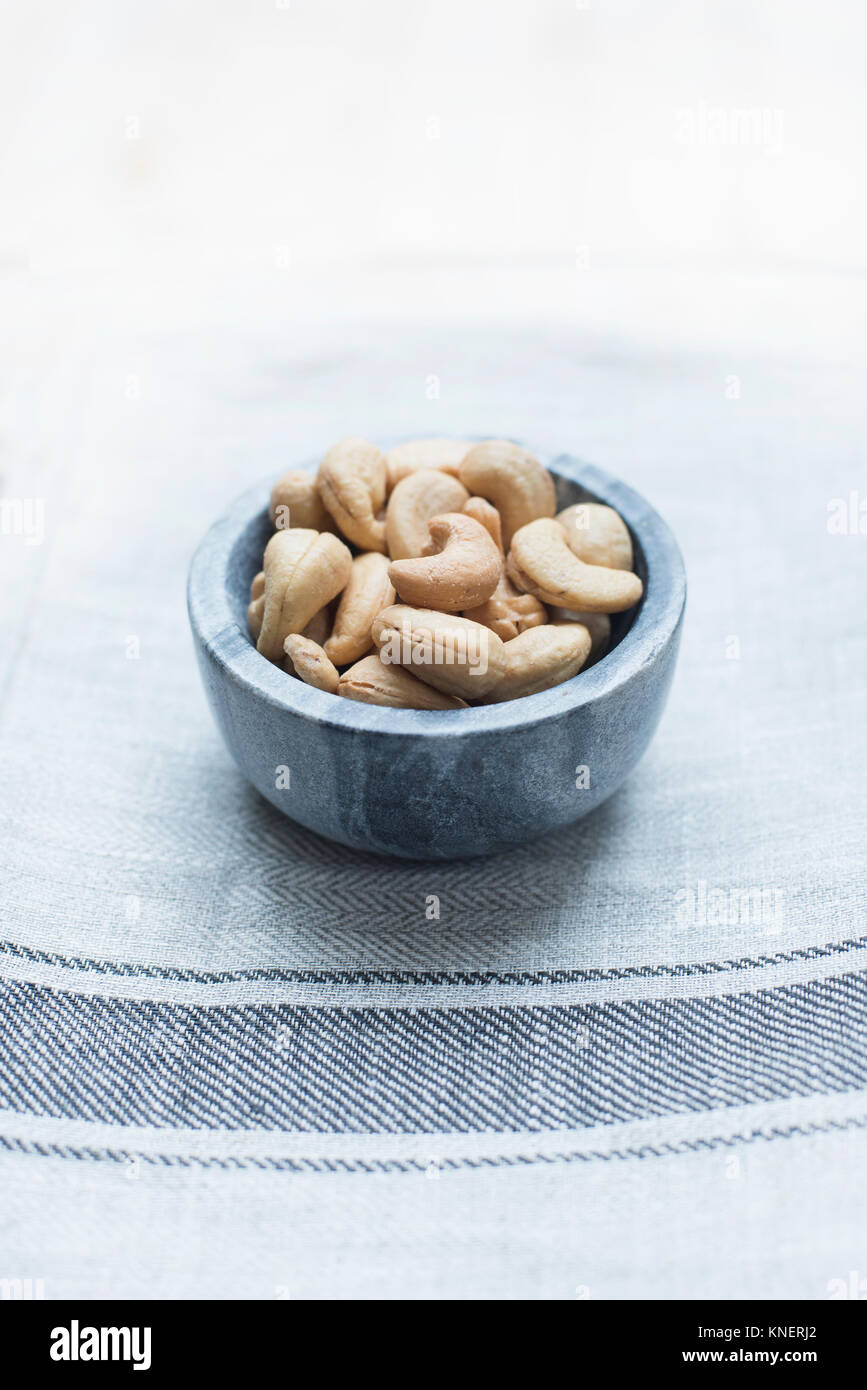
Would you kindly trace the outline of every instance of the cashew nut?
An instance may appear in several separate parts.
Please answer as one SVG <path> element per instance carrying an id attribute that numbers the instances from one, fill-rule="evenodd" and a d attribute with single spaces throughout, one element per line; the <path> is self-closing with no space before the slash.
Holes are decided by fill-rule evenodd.
<path id="1" fill-rule="evenodd" d="M 323 647 L 331 631 L 331 604 L 329 603 L 319 610 L 304 628 L 301 635 Z"/>
<path id="2" fill-rule="evenodd" d="M 319 647 L 323 648 L 331 630 L 331 605 L 327 605 L 318 611 L 305 627 L 300 635 Z M 283 669 L 293 676 L 299 675 L 284 642 L 284 655 L 282 663 Z"/>
<path id="3" fill-rule="evenodd" d="M 386 454 L 387 476 L 389 492 L 402 479 L 418 469 L 435 469 L 455 475 L 464 456 L 471 447 L 471 441 L 448 438 L 429 438 L 409 441 L 394 447 Z"/>
<path id="4" fill-rule="evenodd" d="M 563 622 L 573 622 L 585 626 L 591 637 L 591 651 L 585 668 L 596 663 L 608 651 L 611 635 L 611 619 L 606 613 L 575 612 L 564 608 L 556 607 L 551 610 L 551 621 L 556 624 Z"/>
<path id="5" fill-rule="evenodd" d="M 254 643 L 257 642 L 262 623 L 264 608 L 264 598 L 265 576 L 263 570 L 255 575 L 251 584 L 250 595 L 250 601 L 247 612 L 249 630 Z"/>
<path id="6" fill-rule="evenodd" d="M 371 626 L 376 615 L 394 602 L 395 594 L 388 576 L 389 563 L 387 557 L 377 552 L 365 552 L 354 559 L 349 580 L 340 598 L 331 635 L 324 644 L 325 653 L 336 666 L 343 666 L 356 661 L 372 648 Z"/>
<path id="7" fill-rule="evenodd" d="M 504 644 L 490 629 L 453 614 L 414 608 L 398 604 L 388 608 L 378 615 L 373 625 L 373 639 L 384 664 L 409 667 L 428 684 L 445 693 L 460 696 L 469 700 L 481 698 L 501 682 L 505 668 Z"/>
<path id="8" fill-rule="evenodd" d="M 591 650 L 590 634 L 583 625 L 562 623 L 555 625 L 543 625 L 529 629 L 505 644 L 505 673 L 503 679 L 485 699 L 485 703 L 497 703 L 530 695 L 553 687 L 569 679 L 579 671 L 585 663 Z"/>
<path id="9" fill-rule="evenodd" d="M 505 571 L 500 516 L 495 507 L 481 497 L 471 497 L 464 507 L 464 512 L 485 526 L 502 555 L 501 571 L 497 586 L 490 598 L 481 605 L 463 612 L 463 616 L 490 628 L 504 642 L 508 642 L 524 629 L 547 622 L 546 608 L 531 595 L 521 593 L 511 581 Z"/>
<path id="10" fill-rule="evenodd" d="M 337 693 L 339 681 L 339 674 L 320 646 L 301 634 L 289 634 L 284 641 L 284 651 L 296 674 L 302 681 L 328 693 Z"/>
<path id="11" fill-rule="evenodd" d="M 251 637 L 254 643 L 257 643 L 261 629 L 264 610 L 264 596 L 260 595 L 259 597 L 251 601 L 247 609 L 248 624 Z"/>
<path id="12" fill-rule="evenodd" d="M 520 633 L 532 627 L 547 623 L 548 615 L 545 606 L 532 595 L 518 590 L 508 576 L 503 566 L 497 587 L 489 599 L 477 607 L 463 611 L 464 617 L 490 628 L 503 642 L 508 643 Z"/>
<path id="13" fill-rule="evenodd" d="M 514 537 L 507 562 L 507 574 L 519 588 L 534 595 L 544 603 L 581 611 L 610 613 L 624 610 L 634 605 L 643 593 L 642 581 L 632 573 L 583 563 L 570 549 L 565 532 L 556 520 L 542 517 L 520 528 Z"/>
<path id="14" fill-rule="evenodd" d="M 350 437 L 333 446 L 324 457 L 317 476 L 317 487 L 322 501 L 344 536 L 360 548 L 386 553 L 385 522 L 381 515 L 386 493 L 386 465 L 384 456 L 376 446 L 360 438 Z"/>
<path id="15" fill-rule="evenodd" d="M 288 470 L 275 484 L 271 493 L 269 511 L 271 521 L 276 529 L 305 528 L 320 531 L 334 531 L 334 524 L 320 497 L 314 475 L 298 470 Z"/>
<path id="16" fill-rule="evenodd" d="M 440 692 L 399 666 L 385 664 L 376 653 L 359 661 L 340 677 L 338 694 L 360 702 L 399 708 L 426 709 L 449 709 L 466 708 L 466 702 L 458 697 Z"/>
<path id="17" fill-rule="evenodd" d="M 257 641 L 257 649 L 271 661 L 279 662 L 283 655 L 283 641 L 288 634 L 302 632 L 314 615 L 343 589 L 351 574 L 352 560 L 350 551 L 335 535 L 304 528 L 295 528 L 275 532 L 267 544 L 264 555 L 265 590 L 262 626 Z"/>
<path id="18" fill-rule="evenodd" d="M 430 469 L 420 469 L 406 475 L 396 486 L 389 499 L 386 514 L 386 538 L 389 556 L 395 561 L 421 556 L 430 539 L 427 523 L 438 514 L 461 511 L 468 496 L 466 490 L 457 479 L 444 472 Z"/>
<path id="19" fill-rule="evenodd" d="M 577 503 L 555 514 L 554 478 L 530 452 L 508 441 L 414 440 L 383 455 L 374 444 L 355 437 L 342 440 L 325 454 L 315 480 L 301 470 L 288 470 L 273 487 L 269 514 L 277 529 L 265 548 L 263 568 L 251 581 L 248 614 L 249 633 L 261 654 L 317 689 L 355 700 L 400 708 L 447 709 L 514 699 L 558 685 L 603 656 L 611 643 L 611 614 L 631 608 L 642 597 L 643 583 L 634 572 L 630 531 L 615 510 L 598 502 Z M 353 557 L 340 532 L 363 552 Z"/>
<path id="20" fill-rule="evenodd" d="M 556 505 L 554 484 L 550 474 L 530 452 L 507 440 L 488 440 L 471 448 L 460 465 L 458 477 L 471 493 L 478 494 L 493 503 L 501 517 L 504 544 L 507 549 L 514 534 L 518 529 L 536 518 L 554 516 Z"/>
<path id="21" fill-rule="evenodd" d="M 496 508 L 484 498 L 478 496 L 468 497 L 463 507 L 464 513 L 483 525 L 490 535 L 501 554 L 505 555 L 502 535 L 502 525 L 499 513 Z"/>
<path id="22" fill-rule="evenodd" d="M 482 524 L 459 511 L 432 517 L 428 524 L 431 540 L 423 556 L 393 562 L 389 567 L 389 576 L 399 597 L 410 605 L 452 613 L 483 603 L 495 591 L 501 571 L 502 558 L 488 532 Z"/>
<path id="23" fill-rule="evenodd" d="M 570 548 L 585 563 L 615 569 L 631 571 L 633 567 L 633 548 L 629 531 L 619 514 L 611 507 L 595 503 L 582 503 L 573 505 L 558 513 L 556 519 L 565 530 Z"/>

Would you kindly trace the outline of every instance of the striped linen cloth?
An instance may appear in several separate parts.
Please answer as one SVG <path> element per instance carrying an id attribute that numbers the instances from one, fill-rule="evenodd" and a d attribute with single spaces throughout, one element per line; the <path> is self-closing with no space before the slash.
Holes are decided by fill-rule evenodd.
<path id="1" fill-rule="evenodd" d="M 8 515 L 2 540 L 2 942 L 0 946 L 0 1281 L 4 1296 L 512 1298 L 846 1297 L 867 1295 L 867 938 L 864 925 L 867 744 L 864 537 L 850 524 L 864 465 L 854 445 L 861 389 L 854 367 L 743 357 L 738 370 L 710 355 L 605 349 L 564 329 L 375 334 L 348 325 L 338 354 L 316 330 L 109 340 L 76 359 L 44 347 L 17 372 L 6 437 L 8 495 L 32 504 Z M 202 531 L 238 491 L 349 432 L 378 435 L 490 431 L 582 454 L 643 490 L 674 527 L 685 553 L 691 592 L 682 655 L 667 713 L 651 750 L 626 787 L 585 823 L 504 857 L 441 865 L 388 862 L 335 847 L 282 819 L 247 786 L 224 752 L 198 685 L 184 611 L 185 566 Z M 834 527 L 835 498 L 844 502 L 850 529 Z"/>

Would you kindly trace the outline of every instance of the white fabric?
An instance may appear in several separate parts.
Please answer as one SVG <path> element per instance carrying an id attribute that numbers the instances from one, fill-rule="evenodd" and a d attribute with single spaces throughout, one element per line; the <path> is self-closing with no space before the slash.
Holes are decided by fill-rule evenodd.
<path id="1" fill-rule="evenodd" d="M 662 352 L 568 327 L 317 324 L 260 320 L 240 333 L 227 326 L 169 335 L 112 333 L 85 352 L 35 345 L 17 365 L 6 406 L 7 496 L 45 499 L 44 542 L 2 536 L 2 934 L 24 952 L 0 958 L 0 977 L 90 999 L 155 1000 L 165 1004 L 454 1009 L 686 1000 L 792 988 L 863 971 L 864 936 L 867 655 L 864 621 L 866 536 L 828 533 L 828 504 L 865 485 L 859 441 L 863 387 L 855 365 L 743 350 L 735 362 L 706 350 Z M 651 751 L 625 788 L 586 823 L 506 858 L 445 866 L 388 863 L 331 846 L 281 820 L 247 788 L 223 749 L 200 690 L 184 614 L 185 567 L 203 529 L 246 484 L 325 448 L 336 436 L 490 432 L 593 460 L 645 492 L 676 530 L 691 586 L 682 655 L 668 709 Z M 44 1278 L 48 1296 L 251 1297 L 822 1297 L 864 1259 L 867 1094 L 849 1078 L 842 1089 L 597 1125 L 560 1132 L 313 1134 L 136 1126 L 34 1112 L 11 1102 L 1 1113 L 0 1276 Z M 416 1159 L 422 1170 L 341 1173 L 139 1165 L 37 1152 L 46 1147 L 206 1156 Z M 686 920 L 682 904 L 703 885 L 726 893 L 759 888 L 774 905 L 760 921 Z M 118 973 L 118 965 L 204 973 L 380 970 L 381 981 L 203 980 Z M 561 972 L 551 980 L 427 983 L 388 972 Z M 830 1014 L 824 1046 L 843 1055 L 861 1040 L 836 1035 Z M 485 1158 L 542 1155 L 527 1166 L 485 1166 Z M 652 968 L 710 964 L 723 971 L 652 974 Z M 425 920 L 427 894 L 441 897 L 441 920 Z M 68 958 L 110 963 L 107 974 L 68 964 Z M 11 1049 L 38 1045 L 10 1034 Z"/>

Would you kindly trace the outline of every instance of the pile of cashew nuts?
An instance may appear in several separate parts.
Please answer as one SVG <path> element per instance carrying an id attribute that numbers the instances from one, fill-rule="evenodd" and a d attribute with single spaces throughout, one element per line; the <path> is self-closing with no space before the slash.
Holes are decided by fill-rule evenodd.
<path id="1" fill-rule="evenodd" d="M 642 596 L 642 582 L 634 572 L 630 533 L 617 511 L 597 503 L 579 503 L 557 513 L 553 478 L 532 453 L 506 440 L 423 439 L 401 444 L 387 453 L 361 438 L 346 438 L 328 450 L 316 475 L 292 470 L 278 480 L 271 493 L 270 518 L 276 529 L 265 547 L 262 571 L 252 580 L 249 629 L 259 652 L 289 674 L 325 692 L 376 705 L 418 709 L 451 709 L 510 700 L 551 688 L 603 657 L 610 641 L 610 614 L 630 609 Z"/>

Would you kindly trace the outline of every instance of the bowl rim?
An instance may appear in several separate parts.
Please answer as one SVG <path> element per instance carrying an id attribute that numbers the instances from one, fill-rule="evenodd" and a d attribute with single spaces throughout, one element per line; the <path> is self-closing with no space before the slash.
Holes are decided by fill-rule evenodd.
<path id="1" fill-rule="evenodd" d="M 345 730 L 447 738 L 525 728 L 564 717 L 579 708 L 594 704 L 635 679 L 668 645 L 680 627 L 686 600 L 686 574 L 680 549 L 670 527 L 641 494 L 611 474 L 566 452 L 550 457 L 533 450 L 554 475 L 576 484 L 620 513 L 643 549 L 647 570 L 645 591 L 633 623 L 615 648 L 594 666 L 552 689 L 502 703 L 445 711 L 400 710 L 343 699 L 293 679 L 260 654 L 236 619 L 228 586 L 230 558 L 239 536 L 267 508 L 274 477 L 267 478 L 243 492 L 206 532 L 191 560 L 187 590 L 189 619 L 194 636 L 228 677 L 264 702 L 297 716 Z M 293 465 L 303 471 L 314 471 L 320 456 Z"/>

